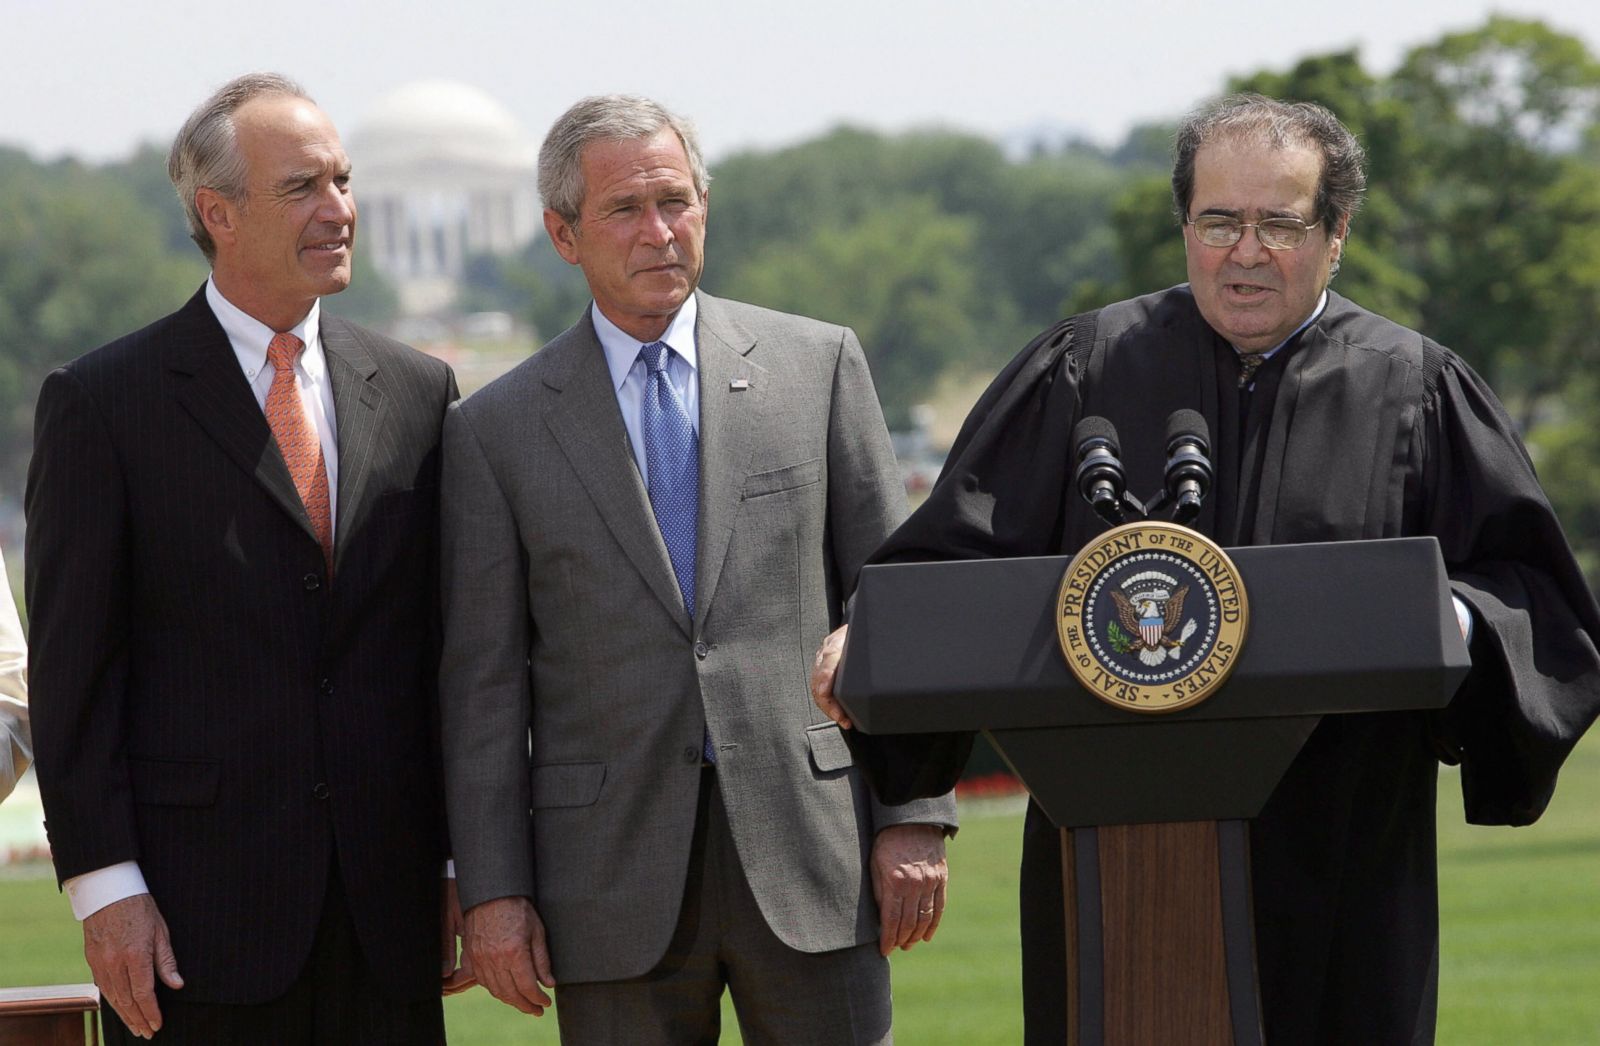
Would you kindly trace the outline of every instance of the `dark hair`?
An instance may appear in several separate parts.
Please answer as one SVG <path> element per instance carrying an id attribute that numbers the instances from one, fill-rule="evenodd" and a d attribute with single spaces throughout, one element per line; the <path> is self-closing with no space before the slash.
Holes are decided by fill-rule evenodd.
<path id="1" fill-rule="evenodd" d="M 1323 162 L 1315 204 L 1317 220 L 1325 223 L 1329 235 L 1336 235 L 1340 224 L 1359 210 L 1366 187 L 1365 152 L 1353 134 L 1326 107 L 1310 102 L 1288 103 L 1250 92 L 1227 96 L 1189 114 L 1177 130 L 1172 184 L 1174 204 L 1180 220 L 1187 219 L 1194 188 L 1195 158 L 1201 146 L 1223 140 L 1256 139 L 1277 149 L 1296 144 L 1313 146 L 1322 154 Z"/>

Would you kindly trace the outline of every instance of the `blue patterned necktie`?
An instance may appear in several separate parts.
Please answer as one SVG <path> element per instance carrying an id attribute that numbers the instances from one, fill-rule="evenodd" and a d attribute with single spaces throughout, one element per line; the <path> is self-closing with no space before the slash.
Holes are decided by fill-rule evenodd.
<path id="1" fill-rule="evenodd" d="M 695 609 L 695 571 L 699 472 L 697 439 L 682 398 L 669 379 L 667 369 L 672 350 L 660 341 L 641 346 L 640 355 L 649 370 L 640 412 L 646 452 L 649 499 L 688 613 L 692 619 Z"/>
<path id="2" fill-rule="evenodd" d="M 660 341 L 641 346 L 640 355 L 649 370 L 640 411 L 648 475 L 648 496 L 686 608 L 692 620 L 695 610 L 695 572 L 699 469 L 697 439 L 682 398 L 669 379 L 667 369 L 672 350 Z M 702 755 L 707 762 L 716 762 L 708 727 L 702 741 Z"/>

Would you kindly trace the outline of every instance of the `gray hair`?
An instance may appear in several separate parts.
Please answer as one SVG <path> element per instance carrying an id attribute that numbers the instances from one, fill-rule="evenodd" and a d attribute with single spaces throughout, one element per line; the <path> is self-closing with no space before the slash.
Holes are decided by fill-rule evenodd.
<path id="1" fill-rule="evenodd" d="M 232 201 L 238 202 L 245 196 L 246 164 L 237 146 L 234 114 L 252 99 L 267 95 L 287 95 L 311 101 L 310 97 L 295 81 L 276 73 L 249 73 L 224 84 L 189 116 L 170 148 L 166 170 L 183 206 L 191 236 L 209 261 L 215 261 L 216 247 L 203 222 L 196 203 L 196 194 L 200 188 L 209 188 Z"/>
<path id="2" fill-rule="evenodd" d="M 1226 96 L 1190 114 L 1177 129 L 1172 187 L 1174 203 L 1180 220 L 1187 219 L 1194 189 L 1196 155 L 1202 146 L 1222 140 L 1257 140 L 1278 149 L 1293 145 L 1311 146 L 1319 151 L 1323 160 L 1315 204 L 1317 222 L 1325 222 L 1330 236 L 1336 235 L 1341 224 L 1359 211 L 1366 187 L 1365 154 L 1357 139 L 1326 107 L 1310 102 L 1289 103 L 1250 92 Z"/>
<path id="3" fill-rule="evenodd" d="M 646 97 L 616 94 L 586 97 L 572 106 L 555 122 L 541 146 L 538 163 L 538 189 L 544 205 L 572 225 L 578 221 L 585 192 L 581 160 L 583 149 L 597 141 L 630 141 L 651 138 L 665 126 L 675 132 L 687 156 L 697 195 L 704 197 L 710 180 L 692 123 Z"/>

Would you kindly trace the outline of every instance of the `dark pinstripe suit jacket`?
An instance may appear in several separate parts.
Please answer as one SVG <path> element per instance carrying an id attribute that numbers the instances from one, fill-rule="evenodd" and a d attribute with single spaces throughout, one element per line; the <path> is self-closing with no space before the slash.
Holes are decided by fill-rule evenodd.
<path id="1" fill-rule="evenodd" d="M 329 317 L 321 325 L 338 420 L 339 476 L 335 570 L 331 581 L 284 462 L 202 289 L 180 311 L 52 372 L 40 392 L 27 488 L 27 577 L 37 764 L 57 873 L 62 878 L 136 858 L 168 923 L 188 1001 L 257 1002 L 282 994 L 307 956 L 335 859 L 365 952 L 383 979 L 408 998 L 438 993 L 437 925 L 443 838 L 437 763 L 437 498 L 441 417 L 457 391 L 449 367 L 397 343 Z"/>

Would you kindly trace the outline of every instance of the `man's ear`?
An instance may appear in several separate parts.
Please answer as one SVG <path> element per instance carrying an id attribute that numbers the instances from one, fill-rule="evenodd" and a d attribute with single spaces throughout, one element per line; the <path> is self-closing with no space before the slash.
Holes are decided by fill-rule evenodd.
<path id="1" fill-rule="evenodd" d="M 195 198 L 196 209 L 202 223 L 214 242 L 219 245 L 226 243 L 231 244 L 236 240 L 238 229 L 238 206 L 210 187 L 201 187 L 196 191 Z"/>
<path id="2" fill-rule="evenodd" d="M 543 221 L 550 240 L 561 257 L 570 264 L 576 265 L 580 262 L 577 232 L 575 226 L 553 210 L 546 208 L 543 213 Z"/>

